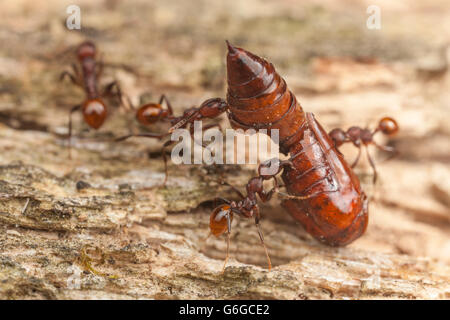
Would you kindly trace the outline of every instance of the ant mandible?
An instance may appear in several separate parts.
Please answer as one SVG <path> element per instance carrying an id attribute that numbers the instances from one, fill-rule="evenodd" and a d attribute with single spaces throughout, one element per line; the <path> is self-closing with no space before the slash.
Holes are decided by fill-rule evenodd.
<path id="1" fill-rule="evenodd" d="M 68 131 L 69 158 L 71 158 L 72 117 L 73 113 L 81 109 L 84 120 L 90 127 L 96 130 L 102 126 L 107 116 L 107 108 L 102 98 L 113 95 L 117 97 L 121 105 L 122 103 L 122 97 L 120 88 L 117 81 L 113 81 L 106 85 L 101 93 L 98 90 L 97 85 L 103 70 L 103 63 L 101 60 L 97 65 L 96 58 L 96 45 L 90 41 L 85 41 L 78 46 L 76 53 L 82 71 L 81 74 L 76 64 L 72 64 L 73 73 L 66 71 L 62 72 L 60 76 L 60 81 L 67 77 L 76 85 L 83 88 L 86 94 L 86 98 L 83 103 L 73 106 L 70 111 L 69 118 Z M 115 94 L 113 91 L 114 87 L 116 90 Z"/>
<path id="2" fill-rule="evenodd" d="M 371 131 L 367 128 L 363 129 L 357 126 L 350 127 L 347 131 L 337 128 L 330 131 L 329 134 L 334 143 L 336 148 L 339 147 L 345 143 L 351 142 L 354 146 L 358 148 L 358 153 L 357 157 L 350 167 L 354 168 L 360 159 L 362 146 L 365 147 L 367 157 L 374 173 L 373 182 L 375 185 L 377 178 L 377 173 L 375 164 L 368 151 L 367 147 L 371 144 L 381 150 L 392 153 L 391 157 L 395 155 L 396 151 L 393 147 L 379 145 L 372 139 L 377 132 L 381 132 L 386 135 L 391 136 L 398 132 L 399 128 L 397 123 L 393 118 L 387 117 L 383 117 L 379 122 L 375 130 Z"/>

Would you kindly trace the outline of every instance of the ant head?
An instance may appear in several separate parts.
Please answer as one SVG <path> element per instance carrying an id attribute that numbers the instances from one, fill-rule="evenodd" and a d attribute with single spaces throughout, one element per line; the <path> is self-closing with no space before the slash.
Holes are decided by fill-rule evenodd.
<path id="1" fill-rule="evenodd" d="M 150 125 L 155 123 L 159 121 L 163 113 L 163 110 L 161 105 L 160 104 L 150 103 L 151 104 L 146 104 L 142 106 L 137 110 L 136 114 L 136 118 L 138 122 L 144 125 Z"/>
<path id="2" fill-rule="evenodd" d="M 211 98 L 213 99 L 209 99 L 202 103 L 199 109 L 200 114 L 204 117 L 208 118 L 212 118 L 216 117 L 222 113 L 227 109 L 227 104 L 223 99 L 219 98 Z"/>
<path id="3" fill-rule="evenodd" d="M 397 122 L 392 118 L 388 117 L 383 117 L 379 122 L 377 129 L 377 131 L 381 131 L 384 134 L 388 135 L 392 135 L 396 133 L 399 129 Z"/>
<path id="4" fill-rule="evenodd" d="M 340 146 L 346 141 L 347 137 L 346 133 L 341 129 L 339 128 L 334 128 L 329 134 L 330 138 L 334 141 L 336 147 L 338 147 Z"/>
<path id="5" fill-rule="evenodd" d="M 84 102 L 82 107 L 82 111 L 84 119 L 87 124 L 94 129 L 97 129 L 101 127 L 105 120 L 107 115 L 107 110 L 106 106 L 101 99 L 89 99 Z"/>
<path id="6" fill-rule="evenodd" d="M 86 41 L 79 45 L 79 46 L 77 50 L 77 55 L 79 60 L 83 60 L 84 58 L 91 57 L 95 57 L 96 53 L 96 49 L 95 44 L 90 41 Z"/>
<path id="7" fill-rule="evenodd" d="M 224 204 L 215 208 L 210 217 L 210 233 L 217 237 L 225 233 L 228 229 L 228 217 L 229 215 L 231 222 L 233 218 L 233 213 L 230 205 L 226 204 Z"/>

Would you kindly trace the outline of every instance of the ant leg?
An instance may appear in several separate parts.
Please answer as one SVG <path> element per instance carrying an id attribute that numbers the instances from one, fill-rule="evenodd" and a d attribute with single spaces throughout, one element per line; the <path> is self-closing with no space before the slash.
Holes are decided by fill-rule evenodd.
<path id="1" fill-rule="evenodd" d="M 122 92 L 119 85 L 117 81 L 113 81 L 107 85 L 105 87 L 102 94 L 100 95 L 105 96 L 109 96 L 113 95 L 117 97 L 122 108 L 126 109 L 126 108 L 123 102 L 123 97 Z M 116 92 L 113 92 L 114 87 L 116 90 Z"/>
<path id="2" fill-rule="evenodd" d="M 180 128 L 184 128 L 188 125 L 187 124 L 191 123 L 196 119 L 199 114 L 199 111 L 198 110 L 194 111 L 190 114 L 191 115 L 178 117 L 175 119 L 180 119 L 179 121 L 174 124 L 171 128 L 169 128 L 168 132 L 171 133 Z"/>
<path id="3" fill-rule="evenodd" d="M 72 114 L 80 109 L 82 105 L 80 103 L 79 105 L 75 105 L 71 110 L 69 114 L 68 134 L 68 145 L 69 155 L 69 159 L 71 159 L 71 146 L 72 128 Z"/>
<path id="4" fill-rule="evenodd" d="M 301 200 L 305 200 L 313 197 L 317 195 L 317 193 L 315 193 L 308 195 L 305 196 L 293 195 L 288 194 L 279 190 L 281 187 L 285 187 L 282 185 L 278 186 L 278 182 L 275 177 L 274 177 L 276 184 L 272 190 L 270 192 L 274 193 L 275 192 L 282 196 L 286 199 Z"/>
<path id="5" fill-rule="evenodd" d="M 354 168 L 359 161 L 361 154 L 361 146 L 362 145 L 358 146 L 358 154 L 356 158 L 352 164 L 351 163 L 351 168 Z"/>
<path id="6" fill-rule="evenodd" d="M 317 193 L 316 193 L 309 195 L 305 196 L 291 195 L 278 190 L 276 192 L 282 196 L 286 199 L 301 200 L 305 200 L 313 197 L 317 195 Z"/>
<path id="7" fill-rule="evenodd" d="M 273 177 L 274 181 L 274 185 L 272 189 L 267 192 L 265 190 L 261 190 L 261 192 L 258 192 L 258 194 L 262 202 L 266 202 L 270 200 L 275 192 L 279 192 L 279 188 L 278 181 L 274 175 Z"/>
<path id="8" fill-rule="evenodd" d="M 389 152 L 391 154 L 387 158 L 382 161 L 387 161 L 398 155 L 398 150 L 397 150 L 393 147 L 387 146 L 383 146 L 378 144 L 374 142 L 372 143 L 379 149 L 383 151 Z"/>
<path id="9" fill-rule="evenodd" d="M 136 109 L 137 110 L 130 97 L 128 96 L 130 95 L 124 94 L 121 90 L 121 100 L 119 108 L 122 108 L 125 113 L 131 112 L 136 113 Z M 130 133 L 133 132 L 134 122 L 133 120 L 127 117 L 127 122 L 128 128 Z M 126 100 L 126 104 L 125 102 Z"/>
<path id="10" fill-rule="evenodd" d="M 110 83 L 106 85 L 101 95 L 106 97 L 109 96 L 114 96 L 118 99 L 120 107 L 124 109 L 126 111 L 128 110 L 124 103 L 123 99 L 123 95 L 120 86 L 116 80 L 115 80 Z M 130 106 L 132 106 L 131 101 L 127 96 Z M 113 92 L 114 87 L 116 90 L 116 92 Z"/>
<path id="11" fill-rule="evenodd" d="M 371 157 L 367 147 L 365 147 L 367 157 L 369 161 L 371 167 L 372 167 L 374 175 L 373 178 L 373 184 L 375 184 L 377 179 L 377 173 L 376 169 L 375 164 Z"/>
<path id="12" fill-rule="evenodd" d="M 165 142 L 162 148 L 161 152 L 163 157 L 165 174 L 164 183 L 163 181 L 162 187 L 165 187 L 168 179 L 168 164 L 166 152 L 166 148 L 175 142 L 170 140 L 166 142 Z"/>
<path id="13" fill-rule="evenodd" d="M 103 53 L 102 53 L 100 58 L 99 59 L 98 64 L 95 66 L 98 66 L 98 70 L 96 72 L 96 79 L 98 80 L 101 76 L 102 75 L 104 66 Z"/>
<path id="14" fill-rule="evenodd" d="M 201 120 L 205 118 L 209 118 L 212 119 L 217 117 L 228 109 L 229 106 L 227 104 L 224 100 L 219 98 L 209 99 L 205 101 L 197 108 L 192 108 L 190 113 L 186 115 L 186 111 L 181 117 L 177 117 L 178 122 L 177 122 L 169 129 L 169 133 L 171 133 L 177 129 L 186 127 L 187 124 L 197 120 Z M 212 105 L 215 108 L 212 114 L 205 115 L 202 111 L 206 108 L 211 108 Z"/>
<path id="15" fill-rule="evenodd" d="M 378 144 L 374 142 L 372 143 L 378 148 L 383 151 L 394 153 L 396 152 L 396 149 L 393 147 L 387 146 L 383 146 Z"/>
<path id="16" fill-rule="evenodd" d="M 126 99 L 129 106 L 130 106 L 131 110 L 136 110 L 136 108 L 132 102 L 129 96 L 128 95 L 124 95 L 122 93 L 122 96 L 125 96 Z"/>
<path id="17" fill-rule="evenodd" d="M 241 199 L 245 199 L 245 196 L 234 186 L 227 182 L 223 180 L 219 180 L 221 181 L 216 181 L 219 183 L 223 185 L 225 185 L 231 188 Z"/>
<path id="18" fill-rule="evenodd" d="M 72 83 L 78 86 L 82 87 L 82 85 L 78 77 L 77 77 L 71 73 L 67 71 L 63 71 L 60 75 L 59 80 L 62 81 L 65 79 L 63 78 L 69 77 Z"/>
<path id="19" fill-rule="evenodd" d="M 75 75 L 77 79 L 80 79 L 80 76 L 81 74 L 78 68 L 77 64 L 73 63 L 72 62 L 71 66 Z"/>
<path id="20" fill-rule="evenodd" d="M 116 81 L 113 81 L 109 83 L 104 87 L 103 93 L 102 91 L 101 95 L 104 96 L 108 96 L 113 94 L 112 91 L 112 90 L 117 83 Z"/>
<path id="21" fill-rule="evenodd" d="M 126 140 L 132 137 L 144 137 L 160 139 L 160 140 L 166 136 L 167 136 L 167 134 L 147 133 L 142 133 L 140 134 L 131 134 L 120 137 L 115 139 L 116 142 L 118 142 Z"/>
<path id="22" fill-rule="evenodd" d="M 227 244 L 226 255 L 224 263 L 222 270 L 222 274 L 225 270 L 225 268 L 229 258 L 230 237 L 231 229 L 231 221 L 230 214 L 228 213 L 226 214 L 227 222 L 227 235 L 226 233 L 227 239 Z"/>
<path id="23" fill-rule="evenodd" d="M 173 115 L 173 110 L 171 104 L 169 100 L 165 95 L 166 94 L 162 94 L 159 101 L 159 104 L 162 104 L 163 101 L 166 101 L 166 104 L 168 108 L 169 114 L 169 115 Z"/>
<path id="24" fill-rule="evenodd" d="M 215 199 L 214 197 L 214 202 L 216 202 L 218 200 L 222 201 L 227 204 L 231 204 L 231 201 L 221 197 L 216 197 Z"/>
<path id="25" fill-rule="evenodd" d="M 265 251 L 266 256 L 268 264 L 268 267 L 269 271 L 271 270 L 272 266 L 270 258 L 267 247 L 266 246 L 264 240 L 263 232 L 262 232 L 259 221 L 260 221 L 260 214 L 259 209 L 257 206 L 255 209 L 255 224 L 257 228 L 260 239 L 262 244 Z"/>

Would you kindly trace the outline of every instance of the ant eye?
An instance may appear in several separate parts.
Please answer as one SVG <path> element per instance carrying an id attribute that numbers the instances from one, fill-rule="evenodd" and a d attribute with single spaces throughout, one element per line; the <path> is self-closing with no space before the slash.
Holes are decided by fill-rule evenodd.
<path id="1" fill-rule="evenodd" d="M 210 230 L 213 235 L 218 236 L 219 236 L 226 232 L 228 228 L 228 216 L 232 221 L 233 216 L 230 205 L 222 205 L 216 208 L 215 208 L 210 217 Z"/>
<path id="2" fill-rule="evenodd" d="M 380 120 L 378 127 L 378 129 L 387 135 L 391 135 L 395 134 L 398 130 L 399 128 L 397 123 L 394 119 L 389 117 L 385 117 Z"/>

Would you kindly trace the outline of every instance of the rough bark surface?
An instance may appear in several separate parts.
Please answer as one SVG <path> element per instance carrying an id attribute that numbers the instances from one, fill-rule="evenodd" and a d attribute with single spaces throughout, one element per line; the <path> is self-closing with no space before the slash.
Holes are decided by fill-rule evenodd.
<path id="1" fill-rule="evenodd" d="M 366 30 L 366 1 L 340 4 L 324 0 L 309 3 L 249 1 L 241 2 L 168 1 L 102 2 L 81 1 L 82 31 L 68 31 L 65 27 L 67 1 L 1 2 L 0 46 L 0 299 L 128 299 L 145 298 L 168 299 L 270 298 L 281 299 L 450 299 L 450 162 L 449 127 L 450 82 L 443 47 L 450 36 L 449 6 L 447 1 L 428 0 L 425 7 L 412 0 L 403 5 L 381 0 L 382 30 Z M 169 96 L 177 113 L 210 97 L 225 96 L 224 38 L 270 59 L 285 78 L 306 111 L 313 112 L 325 128 L 374 125 L 380 117 L 388 115 L 398 119 L 401 133 L 389 140 L 379 136 L 376 141 L 396 146 L 400 156 L 383 163 L 384 154 L 371 150 L 378 162 L 379 184 L 371 186 L 371 171 L 364 159 L 356 170 L 371 200 L 369 228 L 364 236 L 346 248 L 328 248 L 316 242 L 280 208 L 278 198 L 262 207 L 262 226 L 274 267 L 269 273 L 253 220 L 235 219 L 233 223 L 230 263 L 222 274 L 226 238 L 207 238 L 209 218 L 215 196 L 233 198 L 233 193 L 214 182 L 222 177 L 241 188 L 255 172 L 255 166 L 170 166 L 168 187 L 160 188 L 164 175 L 159 142 L 135 139 L 117 145 L 111 139 L 131 131 L 146 130 L 135 125 L 133 115 L 113 107 L 105 125 L 98 132 L 88 131 L 76 115 L 73 160 L 68 159 L 65 138 L 69 108 L 83 99 L 83 93 L 67 82 L 58 83 L 59 72 L 69 69 L 73 54 L 66 49 L 87 38 L 95 40 L 106 61 L 103 83 L 116 78 L 135 103 L 155 101 L 162 92 Z M 350 147 L 341 149 L 351 162 L 357 151 Z M 147 130 L 160 132 L 168 127 L 158 126 Z M 222 127 L 228 127 L 227 119 L 222 119 Z"/>

